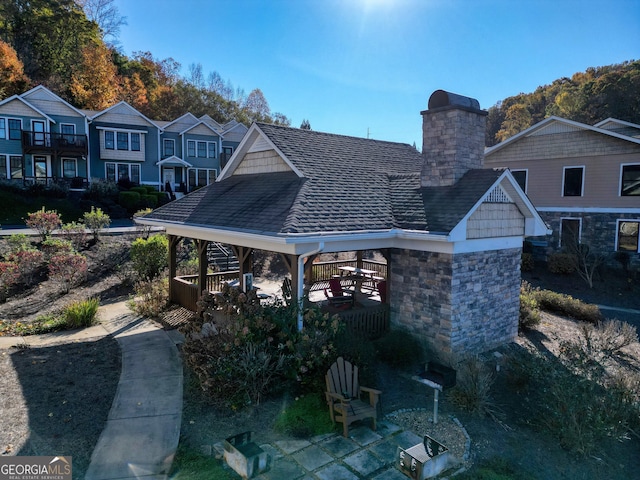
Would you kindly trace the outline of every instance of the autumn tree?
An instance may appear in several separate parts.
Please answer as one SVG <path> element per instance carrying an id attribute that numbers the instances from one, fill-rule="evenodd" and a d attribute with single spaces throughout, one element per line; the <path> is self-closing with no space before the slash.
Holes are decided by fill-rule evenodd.
<path id="1" fill-rule="evenodd" d="M 496 135 L 496 139 L 501 142 L 513 136 L 531 126 L 531 115 L 525 106 L 520 104 L 513 105 L 507 110 L 504 121 L 501 128 Z"/>
<path id="2" fill-rule="evenodd" d="M 120 100 L 123 100 L 138 110 L 143 111 L 147 110 L 148 106 L 148 92 L 138 73 L 136 72 L 128 77 L 122 77 L 120 93 Z"/>
<path id="3" fill-rule="evenodd" d="M 83 48 L 81 55 L 81 61 L 74 70 L 71 80 L 70 89 L 75 103 L 85 108 L 96 110 L 102 110 L 116 103 L 119 93 L 116 68 L 112 61 L 110 51 L 104 44 L 100 43 Z"/>
<path id="4" fill-rule="evenodd" d="M 19 60 L 15 51 L 9 44 L 0 40 L 0 98 L 4 98 L 12 95 L 21 93 L 25 91 L 29 83 L 28 79 L 24 73 L 23 63 Z"/>
<path id="5" fill-rule="evenodd" d="M 257 89 L 252 90 L 246 98 L 242 106 L 242 109 L 247 116 L 250 122 L 259 121 L 259 122 L 268 121 L 271 112 L 267 101 L 262 92 L 258 87 Z"/>

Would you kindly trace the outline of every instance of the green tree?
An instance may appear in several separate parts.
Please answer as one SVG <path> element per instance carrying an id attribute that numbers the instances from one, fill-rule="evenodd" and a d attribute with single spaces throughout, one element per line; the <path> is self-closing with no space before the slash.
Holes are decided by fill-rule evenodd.
<path id="1" fill-rule="evenodd" d="M 92 42 L 101 42 L 98 25 L 88 20 L 80 7 L 72 0 L 4 0 L 0 5 L 0 39 L 12 45 L 24 66 L 25 74 L 35 82 L 55 87 L 65 95 L 72 69 L 77 61 L 79 51 Z"/>
<path id="2" fill-rule="evenodd" d="M 91 211 L 84 213 L 83 218 L 84 223 L 88 229 L 92 232 L 93 237 L 96 242 L 100 240 L 100 233 L 102 229 L 106 228 L 110 225 L 111 221 L 109 215 L 103 212 L 100 208 L 96 208 L 92 206 Z"/>
<path id="3" fill-rule="evenodd" d="M 309 120 L 305 119 L 304 118 L 300 126 L 300 129 L 311 130 L 311 126 Z"/>

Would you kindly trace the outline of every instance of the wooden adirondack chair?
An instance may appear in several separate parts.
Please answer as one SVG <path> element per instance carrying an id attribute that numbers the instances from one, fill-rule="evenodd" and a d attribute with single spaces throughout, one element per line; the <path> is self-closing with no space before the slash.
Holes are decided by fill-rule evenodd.
<path id="1" fill-rule="evenodd" d="M 333 278 L 329 280 L 329 288 L 325 288 L 325 295 L 330 305 L 335 307 L 350 308 L 354 306 L 355 300 L 354 292 L 343 289 L 339 278 Z"/>
<path id="2" fill-rule="evenodd" d="M 339 357 L 326 373 L 326 400 L 329 406 L 332 423 L 339 422 L 343 423 L 343 436 L 348 437 L 349 425 L 355 421 L 368 418 L 372 418 L 372 429 L 376 430 L 377 404 L 381 391 L 359 385 L 358 374 L 358 367 Z M 366 402 L 361 399 L 363 393 L 369 394 Z"/>

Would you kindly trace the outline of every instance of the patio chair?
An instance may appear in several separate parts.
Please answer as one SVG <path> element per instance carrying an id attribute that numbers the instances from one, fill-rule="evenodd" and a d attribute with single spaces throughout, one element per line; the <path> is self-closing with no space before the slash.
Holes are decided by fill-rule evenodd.
<path id="1" fill-rule="evenodd" d="M 386 304 L 387 302 L 387 282 L 384 280 L 378 282 L 377 287 L 378 292 L 380 297 L 380 300 L 382 304 Z"/>
<path id="2" fill-rule="evenodd" d="M 326 400 L 329 406 L 332 423 L 338 422 L 343 423 L 343 436 L 348 438 L 349 425 L 356 421 L 368 418 L 372 418 L 372 429 L 376 431 L 377 403 L 381 391 L 359 385 L 358 374 L 358 367 L 339 357 L 326 373 Z M 369 394 L 366 402 L 361 399 L 363 393 Z"/>
<path id="3" fill-rule="evenodd" d="M 350 308 L 354 306 L 355 302 L 355 297 L 354 292 L 342 288 L 340 278 L 333 278 L 329 280 L 329 288 L 324 288 L 325 295 L 330 305 L 339 308 Z"/>

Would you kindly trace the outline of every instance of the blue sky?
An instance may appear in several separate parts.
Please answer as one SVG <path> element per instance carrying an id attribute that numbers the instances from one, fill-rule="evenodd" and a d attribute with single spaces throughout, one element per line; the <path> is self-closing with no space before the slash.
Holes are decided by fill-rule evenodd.
<path id="1" fill-rule="evenodd" d="M 602 66 L 640 58 L 640 0 L 194 0 L 114 0 L 122 15 L 126 16 L 128 25 L 122 27 L 119 40 L 122 52 L 150 51 L 157 60 L 171 57 L 182 65 L 182 74 L 187 76 L 189 64 L 202 64 L 205 77 L 213 70 L 247 93 L 256 88 L 261 88 L 272 110 L 287 115 L 295 128 L 306 118 L 314 130 L 421 145 L 421 112 L 433 90 L 443 89 L 478 99 L 484 110 L 510 95 L 533 92 L 536 87 L 594 66 Z"/>

